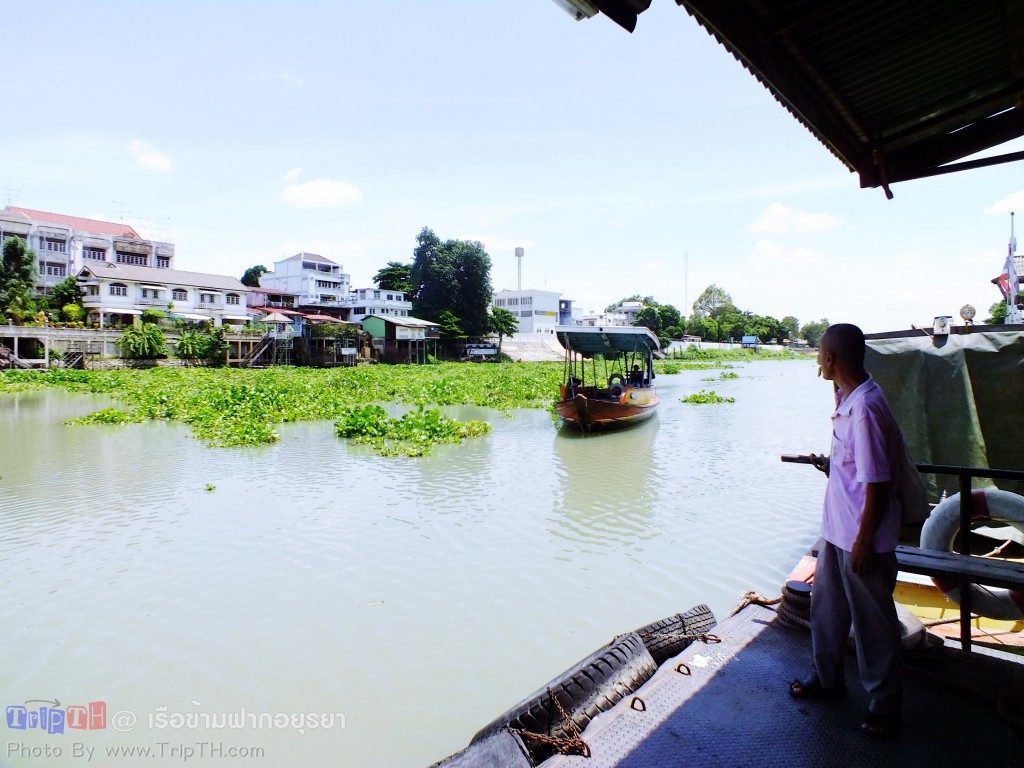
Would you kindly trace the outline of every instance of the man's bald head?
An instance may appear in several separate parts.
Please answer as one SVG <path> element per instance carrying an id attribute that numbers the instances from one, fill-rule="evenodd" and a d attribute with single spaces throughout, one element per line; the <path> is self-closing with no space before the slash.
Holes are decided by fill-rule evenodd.
<path id="1" fill-rule="evenodd" d="M 863 369 L 866 344 L 864 335 L 860 328 L 855 325 L 843 323 L 829 326 L 820 340 L 820 346 L 827 352 L 833 355 L 836 363 L 846 369 L 858 371 Z"/>

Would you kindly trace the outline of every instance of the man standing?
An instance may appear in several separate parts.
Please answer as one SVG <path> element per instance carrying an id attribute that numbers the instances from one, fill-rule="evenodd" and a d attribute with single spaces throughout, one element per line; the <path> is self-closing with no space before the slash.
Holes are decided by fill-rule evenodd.
<path id="1" fill-rule="evenodd" d="M 901 657 L 901 631 L 892 595 L 897 575 L 895 551 L 901 519 L 893 488 L 898 429 L 881 389 L 864 369 L 865 340 L 860 328 L 849 324 L 831 325 L 820 340 L 818 359 L 821 375 L 835 384 L 837 407 L 832 415 L 833 435 L 830 457 L 815 457 L 815 465 L 829 476 L 823 512 L 822 538 L 812 590 L 811 623 L 815 674 L 806 681 L 795 680 L 790 687 L 791 696 L 801 699 L 823 699 L 844 697 L 843 658 L 852 623 L 861 682 L 871 697 L 870 707 L 860 729 L 870 736 L 894 736 L 899 732 L 902 694 Z"/>

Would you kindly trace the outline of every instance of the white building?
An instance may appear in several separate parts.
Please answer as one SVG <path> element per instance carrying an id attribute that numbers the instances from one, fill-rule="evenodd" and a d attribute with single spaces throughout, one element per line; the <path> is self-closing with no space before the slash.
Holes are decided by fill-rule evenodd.
<path id="1" fill-rule="evenodd" d="M 343 273 L 341 265 L 320 255 L 303 252 L 274 263 L 274 270 L 260 276 L 260 287 L 267 290 L 295 296 L 298 306 L 347 307 L 350 291 L 348 274 Z"/>
<path id="2" fill-rule="evenodd" d="M 532 289 L 514 290 L 504 289 L 496 293 L 491 305 L 511 311 L 519 320 L 518 333 L 552 333 L 559 320 L 559 299 L 562 293 Z"/>
<path id="3" fill-rule="evenodd" d="M 7 206 L 0 213 L 0 242 L 11 236 L 21 237 L 38 257 L 37 291 L 45 296 L 52 287 L 68 276 L 76 274 L 87 264 L 110 263 L 165 269 L 173 269 L 175 248 L 173 244 L 144 239 L 129 225 L 11 206 Z"/>
<path id="4" fill-rule="evenodd" d="M 104 327 L 112 323 L 129 324 L 146 309 L 158 309 L 170 315 L 191 320 L 212 322 L 216 327 L 225 323 L 239 325 L 247 323 L 247 295 L 250 289 L 233 277 L 103 261 L 88 262 L 78 273 L 77 279 L 85 295 L 83 300 L 88 322 Z"/>
<path id="5" fill-rule="evenodd" d="M 594 327 L 605 327 L 626 326 L 631 324 L 626 314 L 622 312 L 605 312 L 603 313 L 591 313 L 582 315 L 578 321 L 579 325 Z"/>
<path id="6" fill-rule="evenodd" d="M 403 292 L 376 288 L 360 288 L 351 290 L 348 302 L 349 309 L 348 320 L 352 322 L 360 322 L 366 317 L 375 315 L 395 317 L 408 317 L 412 307 L 412 303 Z"/>

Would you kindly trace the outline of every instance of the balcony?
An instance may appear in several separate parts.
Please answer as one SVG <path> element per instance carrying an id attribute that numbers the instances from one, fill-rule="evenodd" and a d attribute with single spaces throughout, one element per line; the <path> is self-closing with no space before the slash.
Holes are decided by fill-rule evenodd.
<path id="1" fill-rule="evenodd" d="M 165 307 L 167 303 L 167 299 L 153 298 L 140 298 L 136 303 L 142 306 L 146 306 Z"/>
<path id="2" fill-rule="evenodd" d="M 221 309 L 221 305 L 220 305 L 215 302 L 202 302 L 202 301 L 197 304 L 197 309 L 216 310 Z"/>

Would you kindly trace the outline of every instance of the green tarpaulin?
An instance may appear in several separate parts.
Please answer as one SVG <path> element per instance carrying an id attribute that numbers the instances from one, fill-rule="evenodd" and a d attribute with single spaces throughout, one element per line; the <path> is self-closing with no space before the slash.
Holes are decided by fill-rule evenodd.
<path id="1" fill-rule="evenodd" d="M 906 438 L 911 453 L 917 463 L 1024 470 L 1024 327 L 1018 326 L 1005 330 L 990 325 L 977 328 L 955 328 L 949 336 L 933 336 L 922 330 L 868 336 L 866 367 L 883 389 Z M 958 490 L 956 476 L 927 477 L 931 497 L 944 489 L 951 494 Z M 1024 494 L 1024 482 L 976 480 L 974 487 L 992 486 Z"/>

